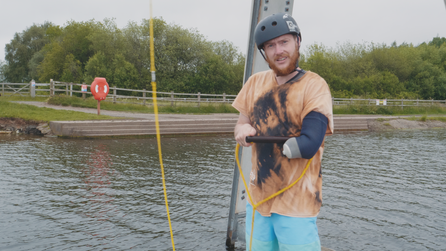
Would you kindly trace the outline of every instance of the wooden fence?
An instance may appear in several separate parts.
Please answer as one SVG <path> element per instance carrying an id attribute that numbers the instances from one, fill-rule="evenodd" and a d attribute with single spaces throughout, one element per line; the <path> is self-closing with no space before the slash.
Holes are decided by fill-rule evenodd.
<path id="1" fill-rule="evenodd" d="M 84 98 L 91 96 L 91 92 L 81 92 L 81 86 L 86 85 L 89 89 L 90 85 L 62 82 L 58 81 L 52 81 L 49 83 L 35 83 L 35 92 L 33 93 L 30 83 L 0 83 L 2 96 L 7 95 L 14 95 L 44 97 L 48 97 L 63 93 L 67 96 L 73 96 L 73 92 Z M 369 106 L 396 106 L 402 108 L 412 106 L 441 106 L 446 107 L 446 100 L 430 100 L 390 99 L 376 99 L 332 98 L 333 106 L 344 106 L 348 105 Z M 176 93 L 172 92 L 157 92 L 157 100 L 166 102 L 163 105 L 169 104 L 173 106 L 177 102 L 184 102 L 195 103 L 199 106 L 202 103 L 232 103 L 237 95 L 219 94 L 184 93 Z M 112 86 L 105 102 L 121 103 L 127 103 L 147 105 L 151 105 L 153 98 L 153 91 L 144 90 L 125 89 Z"/>
<path id="2" fill-rule="evenodd" d="M 49 83 L 35 83 L 35 94 L 32 93 L 31 83 L 1 83 L 1 95 L 17 95 L 24 96 L 47 97 L 53 96 L 59 94 L 64 94 L 67 96 L 73 96 L 73 92 L 84 98 L 92 96 L 91 91 L 84 92 L 80 89 L 84 85 L 89 89 L 91 85 L 84 84 L 71 83 L 56 81 L 52 81 Z M 170 102 L 172 106 L 177 102 L 182 102 L 197 103 L 199 107 L 200 103 L 232 103 L 236 96 L 237 95 L 219 94 L 184 93 L 176 93 L 172 91 L 170 92 L 156 92 L 158 101 Z M 112 86 L 107 97 L 106 102 L 121 103 L 129 103 L 147 105 L 151 105 L 153 98 L 153 91 L 119 88 Z"/>

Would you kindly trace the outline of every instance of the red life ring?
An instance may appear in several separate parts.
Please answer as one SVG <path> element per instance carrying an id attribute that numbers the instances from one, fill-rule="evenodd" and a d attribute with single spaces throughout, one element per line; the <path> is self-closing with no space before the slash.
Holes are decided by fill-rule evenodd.
<path id="1" fill-rule="evenodd" d="M 90 88 L 91 92 L 96 100 L 105 100 L 106 97 L 109 92 L 109 86 L 105 78 L 96 77 L 92 84 Z"/>

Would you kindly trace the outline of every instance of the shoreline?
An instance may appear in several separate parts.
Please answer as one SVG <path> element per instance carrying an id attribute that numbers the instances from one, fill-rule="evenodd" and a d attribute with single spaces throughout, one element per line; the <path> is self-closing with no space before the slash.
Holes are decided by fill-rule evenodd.
<path id="1" fill-rule="evenodd" d="M 434 120 L 418 121 L 411 120 L 399 117 L 393 117 L 389 118 L 372 118 L 366 119 L 369 132 L 376 132 L 400 130 L 418 130 L 441 129 L 446 129 L 446 122 Z M 50 128 L 49 123 L 36 121 L 29 121 L 18 118 L 0 118 L 0 134 L 24 134 L 37 135 L 51 137 L 55 136 Z M 336 131 L 336 124 L 335 126 L 335 133 L 344 133 L 349 131 Z M 355 116 L 361 116 L 360 114 Z"/>

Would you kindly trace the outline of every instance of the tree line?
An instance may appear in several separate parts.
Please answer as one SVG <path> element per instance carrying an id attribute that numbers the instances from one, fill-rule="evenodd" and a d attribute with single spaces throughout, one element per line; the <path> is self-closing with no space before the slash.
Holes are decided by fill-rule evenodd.
<path id="1" fill-rule="evenodd" d="M 51 23 L 35 24 L 20 33 L 16 33 L 11 41 L 5 48 L 5 61 L 0 61 L 0 82 L 28 82 L 32 79 L 41 82 L 47 82 L 51 79 L 67 82 L 91 83 L 96 76 L 105 77 L 110 85 L 130 89 L 151 89 L 149 33 L 149 20 L 144 20 L 140 23 L 129 22 L 126 27 L 119 29 L 113 19 L 106 19 L 101 22 L 95 21 L 79 22 L 71 21 L 62 26 L 58 26 Z M 357 44 L 345 43 L 332 48 L 316 43 L 308 46 L 302 55 L 300 65 L 304 69 L 316 72 L 327 81 L 334 97 L 341 98 L 359 97 L 374 98 L 446 99 L 446 38 L 435 37 L 430 42 L 414 45 L 405 43 L 398 45 L 394 43 L 390 45 L 369 43 Z M 237 94 L 242 85 L 244 70 L 245 58 L 231 42 L 225 41 L 216 42 L 208 41 L 194 29 L 186 29 L 174 24 L 168 24 L 161 18 L 154 18 L 155 61 L 157 74 L 157 90 L 162 91 L 171 91 L 187 93 L 218 93 Z"/>
<path id="2" fill-rule="evenodd" d="M 110 86 L 132 89 L 151 89 L 151 84 L 149 34 L 149 20 L 144 20 L 139 24 L 135 22 L 129 22 L 125 28 L 119 29 L 113 19 L 106 19 L 101 22 L 94 21 L 82 22 L 71 21 L 61 27 L 48 22 L 41 25 L 35 24 L 20 33 L 16 33 L 11 41 L 5 48 L 5 62 L 0 64 L 1 73 L 3 81 L 20 83 L 35 80 L 41 82 L 47 82 L 51 79 L 64 82 L 91 83 L 95 77 L 105 77 Z M 155 58 L 157 81 L 157 90 L 162 91 L 171 91 L 187 93 L 220 93 L 235 94 L 239 91 L 242 84 L 245 58 L 231 42 L 226 41 L 214 42 L 208 41 L 200 34 L 196 30 L 183 28 L 177 25 L 166 23 L 162 18 L 154 18 L 154 29 Z"/>
<path id="3" fill-rule="evenodd" d="M 405 43 L 398 46 L 395 42 L 389 46 L 385 44 L 375 44 L 371 43 L 357 44 L 345 43 L 334 48 L 328 48 L 320 44 L 314 44 L 309 47 L 300 64 L 303 68 L 316 72 L 326 80 L 330 87 L 333 96 L 339 98 L 348 98 L 358 96 L 368 98 L 390 98 L 427 99 L 446 100 L 446 38 L 435 37 L 430 42 L 421 44 L 417 46 Z"/>

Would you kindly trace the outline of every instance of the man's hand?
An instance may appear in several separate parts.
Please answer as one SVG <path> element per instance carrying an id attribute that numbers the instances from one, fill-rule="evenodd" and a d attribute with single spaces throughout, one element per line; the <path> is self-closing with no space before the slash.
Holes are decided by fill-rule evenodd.
<path id="1" fill-rule="evenodd" d="M 256 130 L 251 125 L 250 119 L 244 115 L 240 113 L 239 119 L 235 127 L 234 134 L 236 142 L 242 146 L 247 147 L 251 146 L 251 143 L 247 142 L 246 141 L 246 137 L 249 136 L 255 136 L 256 134 Z"/>

